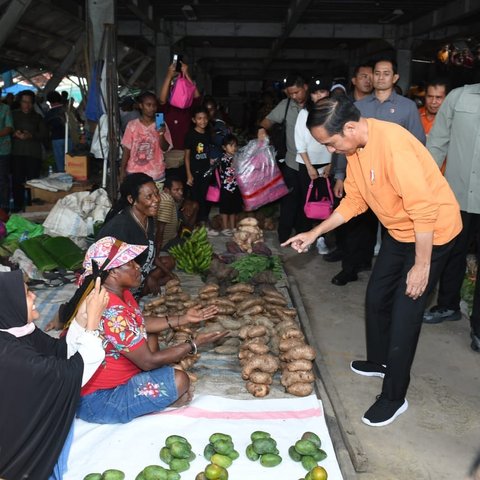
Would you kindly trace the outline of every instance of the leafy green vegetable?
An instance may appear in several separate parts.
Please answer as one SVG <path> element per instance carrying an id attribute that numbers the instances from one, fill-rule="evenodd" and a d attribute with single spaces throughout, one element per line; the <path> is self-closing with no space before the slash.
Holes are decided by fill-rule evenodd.
<path id="1" fill-rule="evenodd" d="M 232 263 L 231 266 L 236 269 L 239 273 L 234 282 L 247 282 L 258 273 L 268 270 L 271 270 L 278 279 L 280 279 L 282 275 L 282 268 L 280 258 L 276 256 L 267 257 L 263 255 L 249 254 Z"/>

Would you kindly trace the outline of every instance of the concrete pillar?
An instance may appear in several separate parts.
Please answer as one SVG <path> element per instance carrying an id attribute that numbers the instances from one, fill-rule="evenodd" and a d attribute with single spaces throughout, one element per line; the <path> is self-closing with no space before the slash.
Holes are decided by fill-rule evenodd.
<path id="1" fill-rule="evenodd" d="M 397 57 L 398 73 L 400 76 L 399 80 L 397 83 L 402 89 L 403 93 L 406 94 L 410 86 L 411 78 L 411 67 L 412 53 L 411 49 L 397 49 Z"/>
<path id="2" fill-rule="evenodd" d="M 88 0 L 88 14 L 91 27 L 91 40 L 92 42 L 91 47 L 94 60 L 98 60 L 104 31 L 104 24 L 116 24 L 115 20 L 116 0 Z"/>

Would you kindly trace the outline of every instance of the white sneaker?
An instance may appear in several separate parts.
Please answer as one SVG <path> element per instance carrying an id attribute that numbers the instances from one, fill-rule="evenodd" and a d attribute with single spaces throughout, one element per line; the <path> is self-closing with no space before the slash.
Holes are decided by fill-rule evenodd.
<path id="1" fill-rule="evenodd" d="M 214 237 L 219 236 L 219 232 L 217 230 L 209 228 L 207 228 L 207 235 L 210 237 Z"/>
<path id="2" fill-rule="evenodd" d="M 322 236 L 317 239 L 316 246 L 319 254 L 324 255 L 330 253 L 330 249 L 327 246 L 325 242 L 325 240 L 323 236 Z"/>
<path id="3" fill-rule="evenodd" d="M 221 231 L 221 234 L 225 236 L 230 237 L 234 234 L 233 233 L 231 229 L 225 229 Z"/>

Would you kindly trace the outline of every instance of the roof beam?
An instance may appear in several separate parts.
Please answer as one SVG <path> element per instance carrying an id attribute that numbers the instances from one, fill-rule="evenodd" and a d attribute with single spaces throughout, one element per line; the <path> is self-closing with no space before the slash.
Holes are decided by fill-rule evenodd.
<path id="1" fill-rule="evenodd" d="M 296 26 L 298 21 L 312 0 L 292 0 L 287 12 L 286 18 L 282 33 L 280 36 L 273 40 L 270 51 L 266 58 L 265 63 L 264 70 L 267 70 L 269 66 L 275 57 Z"/>
<path id="2" fill-rule="evenodd" d="M 414 20 L 399 28 L 400 37 L 414 37 L 428 32 L 446 25 L 457 23 L 466 16 L 470 16 L 479 11 L 480 11 L 480 0 L 455 0 L 442 7 L 435 10 L 428 14 Z"/>
<path id="3" fill-rule="evenodd" d="M 62 80 L 68 73 L 70 69 L 77 59 L 82 52 L 83 44 L 85 40 L 85 35 L 83 32 L 79 37 L 75 43 L 71 48 L 69 52 L 64 59 L 56 69 L 51 77 L 43 89 L 45 93 L 52 91 L 59 85 Z"/>
<path id="4" fill-rule="evenodd" d="M 6 9 L 5 13 L 3 15 L 0 20 L 0 47 L 2 47 L 7 39 L 10 35 L 16 26 L 18 22 L 26 10 L 29 6 L 32 0 L 11 0 L 11 2 Z"/>
<path id="5" fill-rule="evenodd" d="M 232 48 L 210 47 L 198 47 L 187 50 L 197 61 L 204 58 L 219 59 L 234 59 L 238 60 L 247 59 L 265 59 L 271 50 L 267 48 Z M 348 58 L 348 50 L 320 49 L 281 49 L 276 58 L 283 59 L 299 60 L 306 59 L 314 60 L 319 59 L 325 59 Z"/>
<path id="6" fill-rule="evenodd" d="M 282 23 L 268 23 L 246 22 L 239 23 L 231 22 L 198 22 L 178 21 L 171 23 L 171 32 L 176 41 L 186 36 L 195 37 L 212 37 L 212 33 L 216 37 L 252 37 L 277 38 L 283 34 Z M 289 38 L 341 38 L 345 39 L 352 38 L 367 39 L 376 38 L 395 37 L 396 26 L 385 24 L 334 24 L 296 24 L 291 33 Z M 123 22 L 119 22 L 119 31 L 122 31 Z"/>
<path id="7" fill-rule="evenodd" d="M 158 27 L 155 22 L 153 16 L 153 6 L 149 0 L 126 0 L 125 4 L 129 10 L 147 26 L 152 30 L 157 31 Z"/>

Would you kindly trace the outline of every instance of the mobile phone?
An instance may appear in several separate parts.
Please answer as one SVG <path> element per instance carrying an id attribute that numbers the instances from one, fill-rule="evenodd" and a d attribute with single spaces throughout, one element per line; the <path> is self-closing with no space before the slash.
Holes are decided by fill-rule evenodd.
<path id="1" fill-rule="evenodd" d="M 176 66 L 178 59 L 178 55 L 176 54 L 173 55 L 172 64 L 175 64 Z"/>
<path id="2" fill-rule="evenodd" d="M 183 55 L 174 55 L 174 58 L 177 57 L 175 62 L 176 64 L 176 68 L 175 68 L 177 72 L 181 72 L 182 62 Z"/>
<path id="3" fill-rule="evenodd" d="M 163 127 L 165 123 L 164 120 L 164 114 L 162 113 L 156 113 L 155 115 L 156 129 L 158 130 Z"/>

